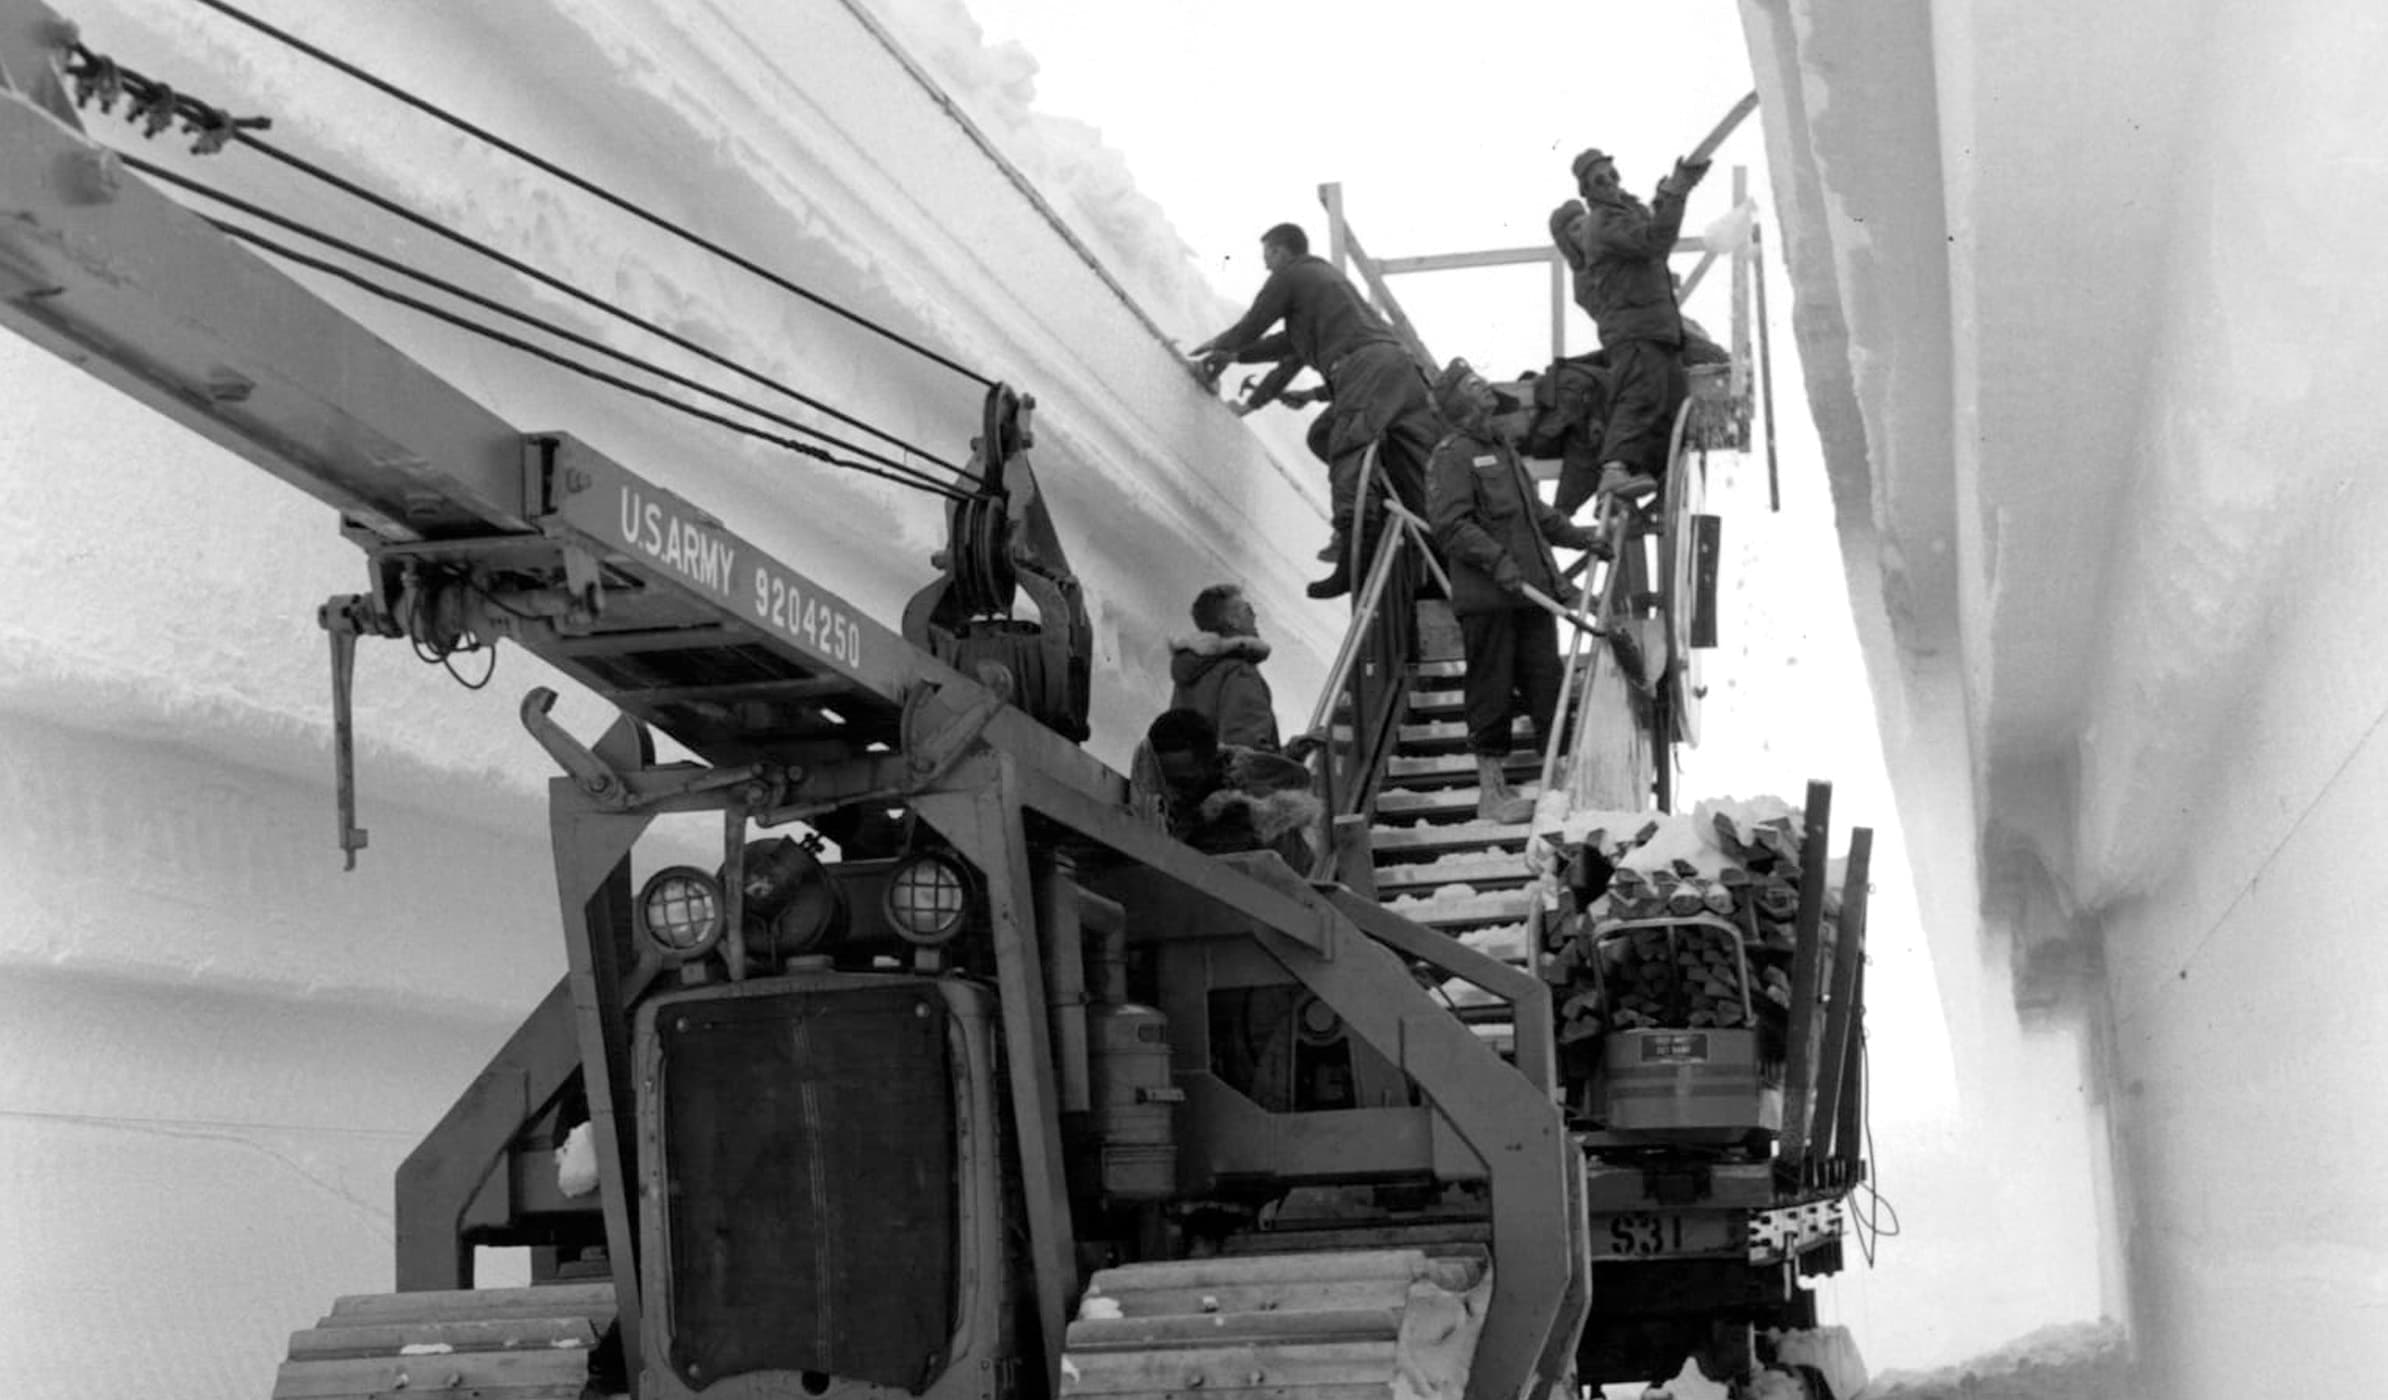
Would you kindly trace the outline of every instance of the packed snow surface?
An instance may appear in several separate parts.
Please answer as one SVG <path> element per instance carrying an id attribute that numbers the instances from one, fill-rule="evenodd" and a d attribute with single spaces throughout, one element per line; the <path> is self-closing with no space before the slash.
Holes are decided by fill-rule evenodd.
<path id="1" fill-rule="evenodd" d="M 2292 0 L 2271 6 L 1744 3 L 1807 389 L 1833 480 L 1841 540 L 1894 781 L 1963 1060 L 2014 1066 L 1967 1087 L 1998 1113 L 1975 1124 L 2010 1161 L 2069 1094 L 2086 1110 L 2103 1311 L 2127 1317 L 2148 1392 L 2200 1400 L 2264 1388 L 2324 1394 L 2369 1371 L 2388 1300 L 2388 1219 L 2379 1211 L 2380 1122 L 2314 1108 L 2374 1101 L 2388 1045 L 2388 945 L 2377 936 L 2388 873 L 2344 844 L 2388 818 L 2388 553 L 2388 480 L 2372 469 L 2388 372 L 2388 270 L 2374 254 L 2388 196 L 2376 135 L 2388 122 L 2388 15 L 2360 0 Z M 2081 1233 L 2047 1230 L 2051 1274 Z M 1975 982 L 2002 1004 L 1967 1003 Z"/>

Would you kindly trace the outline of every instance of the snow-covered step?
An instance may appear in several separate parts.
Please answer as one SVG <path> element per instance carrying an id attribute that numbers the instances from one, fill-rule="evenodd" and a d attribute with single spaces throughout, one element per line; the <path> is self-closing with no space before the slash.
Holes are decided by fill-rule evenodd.
<path id="1" fill-rule="evenodd" d="M 1374 880 L 1379 891 L 1411 894 L 1456 883 L 1466 883 L 1480 888 L 1514 888 L 1532 880 L 1519 848 L 1512 846 L 1445 853 L 1432 860 L 1377 865 Z"/>
<path id="2" fill-rule="evenodd" d="M 1415 754 L 1397 753 L 1388 758 L 1386 774 L 1389 786 L 1395 783 L 1420 786 L 1438 782 L 1462 779 L 1473 781 L 1477 771 L 1473 755 L 1465 753 Z M 1538 751 L 1520 749 L 1514 751 L 1504 760 L 1504 771 L 1514 779 L 1521 774 L 1539 774 L 1543 756 Z"/>
<path id="3" fill-rule="evenodd" d="M 1451 659 L 1436 661 L 1423 661 L 1412 664 L 1411 673 L 1413 677 L 1458 680 L 1465 676 L 1465 660 Z"/>
<path id="4" fill-rule="evenodd" d="M 1427 852 L 1472 849 L 1502 845 L 1521 850 L 1532 829 L 1531 822 L 1508 824 L 1478 820 L 1456 823 L 1434 823 L 1418 821 L 1405 825 L 1379 824 L 1371 828 L 1371 849 L 1380 854 L 1402 851 Z"/>
<path id="5" fill-rule="evenodd" d="M 1528 890 L 1478 891 L 1466 885 L 1446 887 L 1427 897 L 1397 897 L 1385 902 L 1386 910 L 1430 928 L 1473 928 L 1494 923 L 1518 924 L 1526 917 L 1532 896 Z M 1453 889 L 1465 894 L 1452 894 Z"/>
<path id="6" fill-rule="evenodd" d="M 1380 819 L 1468 820 L 1473 818 L 1479 802 L 1480 788 L 1475 786 L 1420 789 L 1398 788 L 1379 792 L 1374 810 Z M 1529 798 L 1539 798 L 1539 783 L 1521 782 L 1512 785 L 1518 793 Z"/>
<path id="7" fill-rule="evenodd" d="M 1431 688 L 1421 687 L 1411 690 L 1407 701 L 1408 711 L 1413 716 L 1424 718 L 1429 716 L 1440 717 L 1458 714 L 1464 711 L 1465 703 L 1464 690 L 1456 688 Z"/>
<path id="8" fill-rule="evenodd" d="M 1414 753 L 1422 749 L 1458 747 L 1466 743 L 1469 730 L 1464 720 L 1438 720 L 1419 724 L 1405 724 L 1399 727 L 1398 742 L 1403 752 Z M 1531 721 L 1522 715 L 1513 719 L 1511 731 L 1513 743 L 1521 747 L 1530 746 L 1535 738 Z"/>

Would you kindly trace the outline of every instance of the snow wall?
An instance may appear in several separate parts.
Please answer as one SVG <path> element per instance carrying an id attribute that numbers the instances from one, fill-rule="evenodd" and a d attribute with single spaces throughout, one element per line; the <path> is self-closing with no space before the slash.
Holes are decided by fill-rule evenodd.
<path id="1" fill-rule="evenodd" d="M 2190 1396 L 2341 1387 L 2375 1358 L 2388 1306 L 2388 1225 L 2377 1212 L 2377 1067 L 2388 1054 L 2388 957 L 2375 925 L 2388 877 L 2352 847 L 2388 813 L 2380 535 L 2388 526 L 2388 485 L 2359 465 L 2374 453 L 2387 277 L 2374 253 L 2388 182 L 2374 150 L 2388 107 L 2373 75 L 2388 56 L 2388 16 L 2355 0 L 2069 7 L 1988 1 L 1855 9 L 1796 0 L 1744 0 L 1809 388 L 1834 480 L 1848 576 L 1953 1026 L 1968 1019 L 1995 1056 L 2061 1036 L 2079 1043 L 2078 1071 L 2017 1080 L 1977 1058 L 1972 1083 L 2005 1085 L 2013 1105 L 2062 1103 L 2085 1083 L 2092 1184 L 2107 1225 L 2102 1304 L 2128 1318 L 2147 1393 Z M 1990 1151 L 2009 1152 L 2008 1120 L 1970 1116 Z"/>
<path id="2" fill-rule="evenodd" d="M 262 1396 L 287 1339 L 339 1294 L 390 1286 L 391 1171 L 561 971 L 542 799 L 549 766 L 513 717 L 523 690 L 556 678 L 510 651 L 489 690 L 469 693 L 393 645 L 359 649 L 360 817 L 373 836 L 355 874 L 340 874 L 330 785 L 328 673 L 316 605 L 365 581 L 329 510 L 13 339 L 0 346 L 0 496 L 15 537 L 0 561 L 0 778 L 0 874 L 12 895 L 0 946 L 0 1384 L 20 1395 Z M 1198 284 L 1169 229 L 1085 128 L 1032 115 L 1019 58 L 985 51 L 957 0 L 770 6 L 675 0 L 402 7 L 281 0 L 252 10 L 1039 400 L 1037 465 L 1096 620 L 1096 752 L 1117 764 L 1167 696 L 1165 641 L 1201 585 L 1233 577 L 1267 598 L 1296 596 L 1324 527 L 1317 480 L 1289 414 L 1242 423 L 1192 385 L 1161 337 L 1201 338 L 1235 314 Z M 177 0 L 100 0 L 71 7 L 90 46 L 234 112 L 271 115 L 274 141 L 958 462 L 981 406 L 973 385 L 638 225 L 249 31 Z M 526 429 L 563 427 L 692 499 L 892 625 L 943 533 L 935 502 L 668 415 L 327 282 L 324 293 Z M 141 154 L 642 354 L 644 338 L 238 151 L 198 161 L 163 140 Z M 1334 642 L 1338 608 L 1265 616 L 1283 723 L 1299 726 Z M 597 701 L 568 693 L 558 717 L 586 736 L 609 719 Z M 948 98 L 1017 164 L 999 165 L 944 104 Z M 119 118 L 90 117 L 110 142 L 140 144 Z"/>

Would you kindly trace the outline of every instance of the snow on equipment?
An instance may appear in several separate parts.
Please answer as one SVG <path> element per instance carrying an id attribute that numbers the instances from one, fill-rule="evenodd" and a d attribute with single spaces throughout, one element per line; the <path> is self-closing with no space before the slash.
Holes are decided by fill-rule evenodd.
<path id="1" fill-rule="evenodd" d="M 1579 861 L 1615 866 L 1601 890 L 1545 897 L 1519 864 L 1531 829 L 1473 824 L 1452 746 L 1448 621 L 1409 608 L 1426 560 L 1408 527 L 1386 532 L 1328 701 L 1322 869 L 1297 872 L 1274 852 L 1196 853 L 1131 806 L 1127 782 L 1083 752 L 1092 648 L 1085 607 L 1030 465 L 1029 400 L 990 380 L 966 485 L 945 484 L 949 543 L 897 632 L 683 498 L 563 431 L 522 431 L 397 351 L 84 133 L 64 73 L 95 99 L 133 91 L 153 133 L 180 120 L 235 159 L 257 130 L 88 52 L 39 0 L 0 2 L 0 322 L 340 510 L 368 588 L 330 600 L 340 849 L 358 857 L 348 705 L 358 638 L 405 638 L 430 660 L 511 640 L 612 705 L 619 717 L 592 742 L 556 721 L 548 689 L 523 696 L 520 723 L 556 764 L 549 813 L 568 970 L 398 1172 L 394 1293 L 345 1298 L 293 1337 L 274 1394 L 884 1398 L 1227 1395 L 1509 1400 L 1587 1381 L 1669 1375 L 1689 1351 L 1723 1377 L 1754 1378 L 1756 1330 L 1813 1321 L 1799 1275 L 1838 1263 L 1831 1182 L 1848 1176 L 1854 909 L 1824 919 L 1822 789 L 1797 820 L 1735 827 L 1714 873 L 1649 864 L 1664 832 L 1574 834 Z M 1516 878 L 1484 900 L 1441 900 L 1433 863 L 1474 843 Z M 665 814 L 715 823 L 719 860 L 659 863 L 641 843 Z M 474 1288 L 480 1246 L 528 1247 L 532 1287 Z M 1655 620 L 1637 584 L 1587 629 Z"/>

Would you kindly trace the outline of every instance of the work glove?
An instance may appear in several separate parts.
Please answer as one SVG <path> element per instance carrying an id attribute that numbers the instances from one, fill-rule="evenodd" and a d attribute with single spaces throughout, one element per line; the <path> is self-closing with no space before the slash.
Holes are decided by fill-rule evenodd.
<path id="1" fill-rule="evenodd" d="M 1572 609 L 1580 602 L 1583 596 L 1583 590 L 1574 583 L 1563 579 L 1557 585 L 1553 595 L 1555 600 L 1563 606 Z"/>
<path id="2" fill-rule="evenodd" d="M 1524 595 L 1525 580 L 1519 567 L 1513 559 L 1505 555 L 1496 563 L 1492 572 L 1492 581 L 1505 596 L 1515 599 L 1522 599 Z"/>
<path id="3" fill-rule="evenodd" d="M 1699 183 L 1709 171 L 1711 162 L 1705 161 L 1694 162 L 1688 159 L 1679 159 L 1664 183 L 1673 191 L 1687 193 Z"/>
<path id="4" fill-rule="evenodd" d="M 1613 557 L 1614 551 L 1604 532 L 1588 527 L 1571 525 L 1566 535 L 1556 538 L 1555 542 L 1562 547 L 1576 549 L 1590 554 L 1593 558 L 1607 560 Z"/>
<path id="5" fill-rule="evenodd" d="M 1548 228 L 1554 241 L 1564 244 L 1570 241 L 1571 232 L 1575 223 L 1586 216 L 1587 208 L 1582 200 L 1571 198 L 1554 208 L 1549 215 Z"/>

